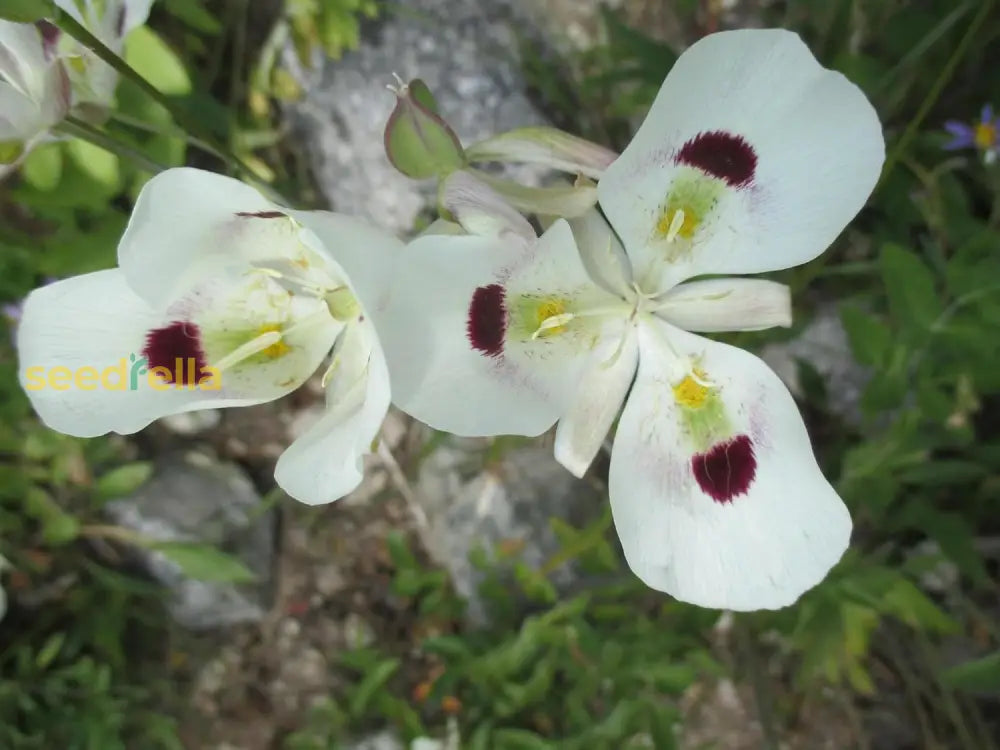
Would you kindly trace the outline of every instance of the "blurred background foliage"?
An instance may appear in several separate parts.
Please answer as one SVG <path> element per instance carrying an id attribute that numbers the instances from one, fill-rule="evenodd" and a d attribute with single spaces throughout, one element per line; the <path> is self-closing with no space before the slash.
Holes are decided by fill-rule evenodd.
<path id="1" fill-rule="evenodd" d="M 552 519 L 564 551 L 540 572 L 520 563 L 514 550 L 483 550 L 473 562 L 487 573 L 484 587 L 494 610 L 489 629 L 466 629 L 444 574 L 424 564 L 401 535 L 390 540 L 394 593 L 411 603 L 421 636 L 378 642 L 336 656 L 347 687 L 324 701 L 282 740 L 292 750 L 332 748 L 365 727 L 391 723 L 406 737 L 445 736 L 448 722 L 458 725 L 462 748 L 674 748 L 692 686 L 727 677 L 751 692 L 763 747 L 773 747 L 825 705 L 860 747 L 878 747 L 864 731 L 866 713 L 882 706 L 905 712 L 925 748 L 993 749 L 1000 731 L 1000 646 L 998 594 L 1000 547 L 1000 172 L 970 153 L 944 153 L 944 119 L 974 120 L 984 102 L 1000 105 L 1000 29 L 1000 16 L 990 0 L 784 0 L 761 9 L 763 22 L 799 30 L 823 63 L 842 71 L 867 91 L 885 126 L 889 154 L 882 179 L 869 205 L 830 251 L 808 265 L 775 275 L 794 289 L 796 330 L 740 336 L 739 343 L 754 348 L 801 331 L 821 303 L 836 299 L 855 359 L 870 370 L 857 420 L 831 409 L 822 377 L 801 361 L 802 404 L 823 467 L 850 507 L 857 526 L 850 552 L 825 582 L 788 610 L 723 617 L 651 593 L 624 572 L 608 517 L 583 530 Z M 101 522 L 101 504 L 135 489 L 150 473 L 141 451 L 122 439 L 75 440 L 40 427 L 16 383 L 16 358 L 8 335 L 0 340 L 0 554 L 12 564 L 2 577 L 10 608 L 0 626 L 0 748 L 183 748 L 172 714 L 179 696 L 168 669 L 175 635 L 165 622 L 160 591 L 124 565 L 115 545 L 144 543 Z M 371 0 L 292 0 L 250 8 L 250 1 L 164 0 L 128 41 L 124 58 L 164 94 L 173 111 L 201 128 L 192 133 L 128 79 L 121 83 L 103 144 L 73 138 L 36 149 L 16 177 L 0 185 L 0 301 L 14 303 L 43 281 L 110 266 L 133 199 L 155 166 L 193 165 L 225 171 L 227 165 L 201 141 L 216 138 L 276 192 L 304 204 L 314 193 L 303 156 L 284 138 L 279 101 L 298 96 L 296 81 L 283 69 L 282 52 L 290 43 L 303 64 L 319 54 L 338 55 L 358 44 L 362 20 L 400 7 Z M 605 11 L 606 41 L 585 53 L 554 59 L 522 51 L 533 94 L 559 126 L 621 149 L 680 51 Z M 606 583 L 560 600 L 548 576 L 572 559 Z M 689 40 L 712 28 L 711 3 L 678 0 Z M 214 566 L 213 550 L 188 550 L 177 559 L 196 577 Z M 512 601 L 531 602 L 526 619 Z"/>

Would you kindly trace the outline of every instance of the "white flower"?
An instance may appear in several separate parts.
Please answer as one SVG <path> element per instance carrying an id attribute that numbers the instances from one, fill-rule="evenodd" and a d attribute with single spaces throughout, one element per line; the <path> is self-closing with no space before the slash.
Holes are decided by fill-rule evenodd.
<path id="1" fill-rule="evenodd" d="M 129 32 L 146 22 L 153 0 L 55 0 L 55 5 L 68 13 L 116 54 L 121 56 L 124 49 L 124 41 Z M 99 111 L 111 106 L 119 75 L 110 65 L 99 59 L 95 53 L 67 35 L 62 35 L 60 42 L 60 53 L 66 60 L 72 83 L 74 108 L 96 107 Z"/>
<path id="2" fill-rule="evenodd" d="M 328 408 L 323 418 L 281 455 L 275 479 L 289 494 L 306 503 L 330 502 L 354 488 L 361 479 L 361 460 L 377 435 L 390 400 L 388 376 L 380 344 L 352 283 L 360 279 L 372 290 L 379 284 L 368 254 L 391 258 L 400 242 L 352 218 L 325 212 L 295 212 L 270 203 L 255 190 L 235 180 L 194 169 L 171 169 L 152 179 L 142 190 L 119 248 L 119 269 L 101 271 L 60 281 L 33 291 L 26 300 L 17 334 L 21 381 L 42 421 L 55 430 L 78 436 L 135 432 L 161 416 L 196 409 L 255 404 L 273 400 L 295 389 L 316 371 L 333 350 L 325 381 Z"/>
<path id="3" fill-rule="evenodd" d="M 757 329 L 791 323 L 788 290 L 775 282 L 725 277 L 688 281 L 699 275 L 765 272 L 804 263 L 823 251 L 864 204 L 879 175 L 885 149 L 877 116 L 861 92 L 840 74 L 823 69 L 796 35 L 776 29 L 711 34 L 682 54 L 630 146 L 603 174 L 598 187 L 601 205 L 620 241 L 596 211 L 571 224 L 559 219 L 539 240 L 522 217 L 500 208 L 496 196 L 461 172 L 444 185 L 443 203 L 472 235 L 420 237 L 404 251 L 388 301 L 374 311 L 389 363 L 395 403 L 431 426 L 463 435 L 540 434 L 557 421 L 555 457 L 578 476 L 584 474 L 623 405 L 612 450 L 609 487 L 614 519 L 629 565 L 643 581 L 682 600 L 710 607 L 746 610 L 785 607 L 822 579 L 845 551 L 852 527 L 848 512 L 817 466 L 804 424 L 787 389 L 758 357 L 690 333 Z"/>
<path id="4" fill-rule="evenodd" d="M 35 146 L 43 140 L 48 130 L 64 117 L 69 106 L 70 96 L 69 80 L 61 62 L 57 57 L 49 36 L 51 27 L 45 24 L 21 24 L 0 20 L 0 178 L 6 175 Z"/>

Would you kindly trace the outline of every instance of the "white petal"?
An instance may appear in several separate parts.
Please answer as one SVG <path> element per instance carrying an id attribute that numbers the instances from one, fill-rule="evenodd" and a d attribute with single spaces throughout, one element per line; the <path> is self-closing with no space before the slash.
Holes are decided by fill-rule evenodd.
<path id="1" fill-rule="evenodd" d="M 633 260 L 637 278 L 643 279 L 647 292 L 664 289 L 685 278 L 708 273 L 753 273 L 799 265 L 822 253 L 863 206 L 878 178 L 884 157 L 884 142 L 877 115 L 863 93 L 841 74 L 822 68 L 796 34 L 779 29 L 730 31 L 708 35 L 689 48 L 670 71 L 644 123 L 622 156 L 608 168 L 598 186 L 601 205 Z M 665 205 L 669 196 L 709 168 L 726 179 L 704 178 L 699 201 L 703 221 L 688 229 L 690 239 L 674 238 L 664 229 L 676 212 Z M 702 169 L 681 165 L 682 155 L 698 153 Z M 725 133 L 733 153 L 720 147 L 716 133 Z M 740 138 L 749 146 L 750 152 L 734 146 Z"/>
<path id="2" fill-rule="evenodd" d="M 192 168 L 178 168 L 164 171 L 150 180 L 141 191 L 118 249 L 119 264 L 131 287 L 153 305 L 165 304 L 204 277 L 276 258 L 299 244 L 297 225 L 288 218 L 257 218 L 251 214 L 268 214 L 280 210 L 251 187 L 235 179 Z"/>
<path id="3" fill-rule="evenodd" d="M 302 240 L 318 253 L 332 260 L 335 265 L 332 274 L 340 276 L 355 292 L 365 309 L 378 305 L 388 290 L 395 269 L 405 245 L 397 237 L 358 218 L 326 211 L 288 211 L 290 215 L 309 231 Z M 316 240 L 308 235 L 310 231 Z"/>
<path id="4" fill-rule="evenodd" d="M 679 331 L 652 318 L 640 325 L 640 363 L 635 385 L 620 419 L 611 460 L 609 489 L 614 519 L 630 567 L 649 586 L 700 606 L 739 610 L 772 609 L 788 605 L 821 580 L 847 549 L 852 524 L 847 510 L 818 467 L 802 420 L 788 390 L 765 364 L 747 352 Z M 705 401 L 702 410 L 685 411 L 673 393 L 679 363 L 672 350 L 695 358 L 703 376 L 713 383 L 718 402 Z M 720 402 L 723 410 L 722 424 L 710 416 Z"/>
<path id="5" fill-rule="evenodd" d="M 554 450 L 556 460 L 576 476 L 583 477 L 599 450 L 621 408 L 634 377 L 638 361 L 638 337 L 631 326 L 624 339 L 618 342 L 611 340 L 594 353 L 588 368 L 576 389 L 572 404 L 559 420 L 556 432 Z"/>
<path id="6" fill-rule="evenodd" d="M 0 141 L 26 142 L 38 133 L 44 126 L 38 104 L 23 94 L 16 88 L 0 81 Z"/>
<path id="7" fill-rule="evenodd" d="M 593 182 L 586 180 L 574 185 L 558 182 L 553 186 L 543 187 L 533 187 L 524 185 L 477 170 L 471 169 L 469 171 L 492 188 L 506 201 L 515 208 L 526 213 L 566 218 L 572 218 L 581 216 L 594 207 L 598 199 L 598 191 Z"/>
<path id="8" fill-rule="evenodd" d="M 295 441 L 281 456 L 275 470 L 276 481 L 291 497 L 308 504 L 327 503 L 346 495 L 360 483 L 363 476 L 363 458 L 376 439 L 390 402 L 389 374 L 374 329 L 369 321 L 347 326 L 335 349 L 333 370 L 327 386 L 327 410 L 317 423 Z"/>
<path id="9" fill-rule="evenodd" d="M 608 223 L 598 210 L 592 209 L 581 216 L 569 222 L 584 265 L 593 280 L 609 291 L 624 298 L 629 298 L 632 294 L 632 274 L 630 261 L 624 249 Z"/>
<path id="10" fill-rule="evenodd" d="M 223 373 L 220 389 L 168 387 L 160 391 L 141 362 L 150 332 L 175 322 L 175 316 L 152 309 L 128 287 L 120 270 L 107 270 L 63 280 L 35 290 L 26 299 L 17 334 L 20 380 L 41 419 L 50 427 L 64 433 L 87 437 L 112 431 L 124 434 L 135 432 L 161 416 L 196 409 L 253 404 L 271 400 L 291 389 L 271 386 L 261 390 L 259 383 L 251 382 L 237 372 Z M 52 381 L 53 368 L 66 368 L 66 372 Z M 97 377 L 107 378 L 106 388 Z M 81 367 L 93 370 L 80 375 Z"/>
<path id="11" fill-rule="evenodd" d="M 124 7 L 124 19 L 121 28 L 121 36 L 124 37 L 133 29 L 146 23 L 148 18 L 153 0 L 121 0 Z"/>
<path id="12" fill-rule="evenodd" d="M 684 330 L 700 332 L 747 331 L 760 330 L 776 326 L 789 327 L 792 323 L 790 289 L 783 284 L 761 279 L 721 278 L 679 284 L 656 301 L 656 314 L 673 325 Z"/>
<path id="13" fill-rule="evenodd" d="M 472 145 L 465 150 L 467 158 L 474 161 L 516 162 L 538 164 L 574 174 L 581 174 L 597 180 L 618 155 L 597 144 L 551 127 L 522 127 L 493 137 Z"/>
<path id="14" fill-rule="evenodd" d="M 77 0 L 53 0 L 54 4 L 59 8 L 67 13 L 80 23 L 86 23 L 86 21 L 81 13 Z"/>
<path id="15" fill-rule="evenodd" d="M 562 300 L 575 309 L 592 309 L 623 304 L 594 285 L 583 268 L 567 223 L 560 220 L 535 243 L 525 243 L 509 234 L 504 240 L 474 236 L 425 236 L 413 241 L 402 254 L 392 294 L 384 308 L 373 312 L 389 365 L 394 404 L 435 428 L 467 436 L 506 434 L 537 435 L 549 428 L 566 407 L 589 352 L 605 334 L 606 320 L 592 316 L 568 322 L 564 330 L 535 336 L 537 325 L 525 322 L 522 308 L 531 301 Z"/>
<path id="16" fill-rule="evenodd" d="M 536 236 L 535 231 L 524 217 L 515 210 L 489 186 L 466 171 L 456 171 L 445 179 L 441 186 L 441 203 L 468 233 L 484 236 L 501 237 L 509 233 L 532 242 Z"/>
<path id="17" fill-rule="evenodd" d="M 25 95 L 37 101 L 42 100 L 45 88 L 44 75 L 49 66 L 44 53 L 42 38 L 37 28 L 32 24 L 14 23 L 0 19 L 0 79 L 5 79 Z"/>

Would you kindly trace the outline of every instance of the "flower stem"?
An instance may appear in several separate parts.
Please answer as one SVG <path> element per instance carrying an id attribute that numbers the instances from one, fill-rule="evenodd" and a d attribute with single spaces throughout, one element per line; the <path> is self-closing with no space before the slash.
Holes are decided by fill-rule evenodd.
<path id="1" fill-rule="evenodd" d="M 190 133 L 195 134 L 203 148 L 227 163 L 242 176 L 273 196 L 275 192 L 262 181 L 248 165 L 226 145 L 205 130 L 181 108 L 154 86 L 84 26 L 67 12 L 57 9 L 55 16 L 55 24 L 63 31 L 81 43 L 122 76 L 135 84 L 169 113 L 176 123 Z"/>
<path id="2" fill-rule="evenodd" d="M 110 120 L 126 127 L 152 134 L 184 140 L 187 144 L 213 156 L 220 157 L 216 150 L 202 140 L 190 134 L 182 128 L 160 125 L 153 123 L 112 110 L 109 114 Z"/>
<path id="3" fill-rule="evenodd" d="M 916 113 L 889 152 L 876 190 L 883 185 L 890 174 L 917 133 L 923 122 L 952 76 L 959 63 L 963 58 L 979 29 L 988 17 L 994 4 L 992 0 L 983 0 L 978 13 L 971 21 L 964 35 L 931 87 Z"/>
<path id="4" fill-rule="evenodd" d="M 81 139 L 107 151 L 130 160 L 141 169 L 156 174 L 167 168 L 163 165 L 158 163 L 136 149 L 110 136 L 86 122 L 72 116 L 67 116 L 62 123 L 56 126 L 55 130 L 69 136 Z"/>

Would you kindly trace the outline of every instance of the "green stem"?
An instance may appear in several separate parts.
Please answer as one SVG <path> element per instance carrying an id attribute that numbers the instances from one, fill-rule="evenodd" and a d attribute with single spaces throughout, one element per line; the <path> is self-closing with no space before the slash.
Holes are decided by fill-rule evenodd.
<path id="1" fill-rule="evenodd" d="M 143 170 L 156 174 L 166 169 L 164 165 L 157 163 L 136 149 L 113 138 L 91 125 L 72 116 L 67 116 L 62 123 L 56 126 L 55 130 L 68 136 L 81 139 L 107 151 L 130 160 Z"/>
<path id="2" fill-rule="evenodd" d="M 179 128 L 159 125 L 112 110 L 109 114 L 110 120 L 124 126 L 152 134 L 184 140 L 186 143 L 211 155 L 219 157 L 218 153 L 211 145 Z"/>
<path id="3" fill-rule="evenodd" d="M 914 117 L 910 121 L 902 134 L 897 140 L 887 157 L 883 171 L 876 190 L 884 183 L 917 133 L 924 120 L 938 99 L 941 93 L 954 74 L 955 70 L 967 51 L 980 27 L 988 17 L 994 0 L 984 0 L 978 12 L 970 23 L 964 36 L 934 82 Z"/>
<path id="4" fill-rule="evenodd" d="M 226 145 L 207 132 L 185 112 L 149 82 L 125 61 L 72 16 L 64 11 L 58 10 L 55 15 L 55 22 L 60 29 L 92 51 L 100 59 L 109 65 L 123 77 L 131 81 L 167 111 L 177 124 L 189 132 L 195 133 L 202 143 L 216 156 L 229 164 L 257 187 L 267 191 L 273 196 L 274 192 L 260 180 L 250 167 Z"/>
<path id="5" fill-rule="evenodd" d="M 762 749 L 767 750 L 777 750 L 779 746 L 778 732 L 773 719 L 773 708 L 766 679 L 754 641 L 750 623 L 745 615 L 736 615 L 733 627 L 739 647 L 743 653 L 749 673 L 756 711 L 762 734 Z"/>

